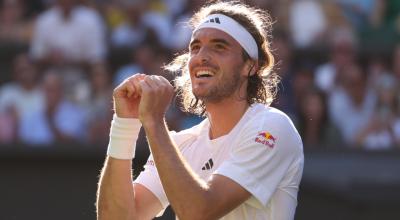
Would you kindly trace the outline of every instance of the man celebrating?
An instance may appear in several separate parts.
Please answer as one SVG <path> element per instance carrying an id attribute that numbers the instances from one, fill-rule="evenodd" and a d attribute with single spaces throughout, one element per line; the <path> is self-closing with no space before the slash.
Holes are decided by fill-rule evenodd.
<path id="1" fill-rule="evenodd" d="M 279 110 L 269 107 L 274 95 L 278 78 L 271 71 L 274 61 L 269 48 L 268 36 L 271 23 L 266 13 L 237 2 L 220 2 L 203 7 L 192 17 L 191 22 L 194 29 L 189 47 L 189 52 L 178 57 L 169 65 L 168 69 L 181 74 L 176 80 L 176 86 L 182 97 L 184 109 L 191 112 L 205 115 L 206 119 L 198 125 L 177 133 L 168 131 L 165 121 L 165 114 L 174 92 L 170 83 L 163 77 L 137 74 L 127 79 L 113 91 L 115 112 L 111 128 L 108 155 L 100 180 L 98 196 L 98 219 L 150 219 L 162 214 L 164 209 L 170 204 L 179 219 L 293 219 L 297 202 L 297 194 L 303 167 L 303 153 L 301 139 L 289 118 Z M 131 162 L 135 152 L 135 144 L 141 125 L 145 130 L 151 151 L 146 168 L 132 184 Z"/>

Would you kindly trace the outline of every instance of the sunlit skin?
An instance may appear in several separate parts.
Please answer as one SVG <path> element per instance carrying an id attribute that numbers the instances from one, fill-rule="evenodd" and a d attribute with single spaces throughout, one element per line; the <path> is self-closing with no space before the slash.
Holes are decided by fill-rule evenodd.
<path id="1" fill-rule="evenodd" d="M 188 63 L 193 92 L 195 96 L 203 100 L 206 104 L 209 102 L 213 103 L 218 102 L 227 97 L 242 97 L 246 97 L 246 90 L 247 84 L 246 79 L 249 69 L 242 56 L 242 49 L 239 43 L 229 35 L 222 31 L 210 28 L 205 28 L 199 30 L 194 33 L 189 46 L 190 56 Z M 204 77 L 200 78 L 195 75 L 200 71 L 209 71 L 213 73 L 213 77 Z"/>
<path id="2" fill-rule="evenodd" d="M 173 141 L 169 135 L 164 116 L 174 92 L 171 84 L 164 78 L 160 76 L 150 76 L 142 74 L 137 74 L 130 77 L 115 89 L 113 94 L 116 116 L 126 118 L 137 118 L 141 121 L 147 137 L 160 179 L 167 197 L 177 216 L 181 219 L 219 219 L 250 198 L 251 193 L 234 181 L 221 175 L 212 175 L 210 179 L 206 181 L 199 178 L 186 162 Z M 249 106 L 246 99 L 247 93 L 247 78 L 249 74 L 254 74 L 257 67 L 254 62 L 250 60 L 244 61 L 242 55 L 243 50 L 237 41 L 224 32 L 214 29 L 204 28 L 195 33 L 189 46 L 190 50 L 189 69 L 194 94 L 206 103 L 207 117 L 210 123 L 210 138 L 213 139 L 226 134 L 236 125 Z M 102 220 L 115 219 L 152 219 L 162 208 L 160 201 L 145 187 L 139 184 L 131 185 L 132 160 L 120 160 L 108 157 L 100 182 L 98 201 L 98 219 Z M 209 71 L 210 77 L 199 78 L 195 76 L 201 71 Z"/>
<path id="3" fill-rule="evenodd" d="M 257 65 L 254 61 L 249 59 L 245 61 L 243 58 L 243 49 L 237 41 L 229 35 L 222 31 L 211 28 L 204 28 L 195 32 L 192 37 L 189 47 L 190 56 L 188 64 L 192 86 L 192 91 L 194 95 L 205 103 L 208 118 L 211 125 L 210 138 L 215 138 L 227 134 L 239 120 L 249 106 L 246 99 L 247 95 L 247 78 L 250 71 L 250 75 L 254 74 Z M 200 78 L 195 76 L 202 71 L 208 71 L 212 72 L 213 77 L 204 77 Z M 233 106 L 236 108 L 231 108 L 228 112 L 225 106 Z"/>

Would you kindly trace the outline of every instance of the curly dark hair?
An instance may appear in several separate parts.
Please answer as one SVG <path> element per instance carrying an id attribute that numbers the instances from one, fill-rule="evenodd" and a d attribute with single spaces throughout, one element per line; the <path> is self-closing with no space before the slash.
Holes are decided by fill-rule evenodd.
<path id="1" fill-rule="evenodd" d="M 246 99 L 249 105 L 256 103 L 262 103 L 267 105 L 271 104 L 276 94 L 279 78 L 276 73 L 272 71 L 274 66 L 274 58 L 270 49 L 270 40 L 271 35 L 272 21 L 269 15 L 266 11 L 248 6 L 238 1 L 218 1 L 218 2 L 205 5 L 196 13 L 192 17 L 189 22 L 192 29 L 196 28 L 204 18 L 211 14 L 223 14 L 232 18 L 244 27 L 254 38 L 258 47 L 258 68 L 255 74 L 248 76 L 247 96 Z M 172 62 L 165 66 L 165 69 L 178 74 L 175 80 L 175 84 L 178 93 L 181 97 L 182 107 L 184 111 L 201 115 L 205 114 L 205 106 L 203 102 L 195 97 L 192 92 L 191 83 L 188 67 L 189 53 L 187 52 L 176 57 Z M 251 58 L 243 48 L 242 58 L 246 61 Z"/>

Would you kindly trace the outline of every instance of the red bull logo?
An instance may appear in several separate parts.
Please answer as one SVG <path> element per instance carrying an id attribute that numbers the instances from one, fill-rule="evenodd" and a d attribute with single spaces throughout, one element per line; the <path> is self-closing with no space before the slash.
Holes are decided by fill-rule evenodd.
<path id="1" fill-rule="evenodd" d="M 271 133 L 267 132 L 259 132 L 255 139 L 255 142 L 263 144 L 271 148 L 273 148 L 276 142 L 276 139 Z"/>
<path id="2" fill-rule="evenodd" d="M 146 164 L 147 165 L 151 166 L 155 166 L 155 164 L 153 160 L 148 160 Z"/>

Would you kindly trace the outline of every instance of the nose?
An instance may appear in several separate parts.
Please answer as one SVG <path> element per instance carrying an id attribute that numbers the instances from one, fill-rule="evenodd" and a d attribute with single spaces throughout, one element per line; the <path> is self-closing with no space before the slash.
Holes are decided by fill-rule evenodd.
<path id="1" fill-rule="evenodd" d="M 210 55 L 209 50 L 206 46 L 202 46 L 197 53 L 192 56 L 192 61 L 193 61 L 198 64 L 205 65 L 203 64 L 208 64 L 210 60 Z"/>

